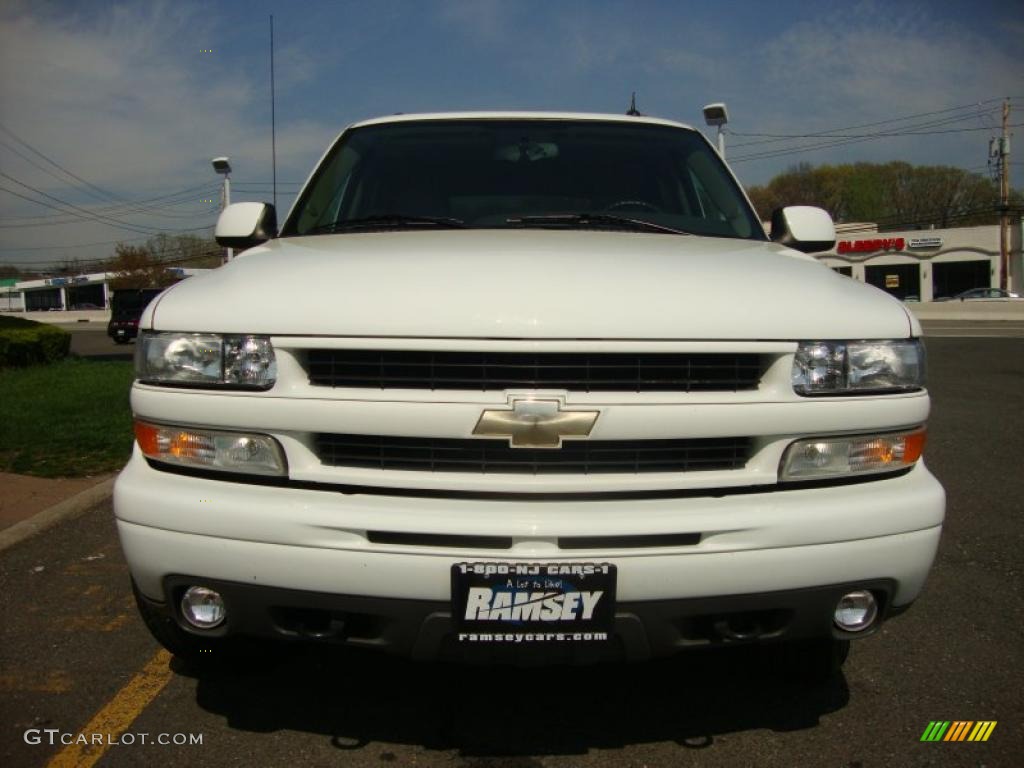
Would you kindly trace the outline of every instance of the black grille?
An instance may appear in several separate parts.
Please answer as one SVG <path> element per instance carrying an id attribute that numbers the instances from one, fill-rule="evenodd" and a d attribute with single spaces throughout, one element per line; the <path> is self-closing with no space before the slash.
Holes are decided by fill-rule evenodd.
<path id="1" fill-rule="evenodd" d="M 751 455 L 751 440 L 747 438 L 678 439 L 666 440 L 566 440 L 560 449 L 511 448 L 507 440 L 422 438 L 333 434 L 320 434 L 315 437 L 320 461 L 325 465 L 390 470 L 497 474 L 579 474 L 684 472 L 737 469 L 743 467 Z"/>
<path id="2" fill-rule="evenodd" d="M 307 359 L 310 384 L 320 386 L 389 389 L 399 388 L 441 390 L 565 389 L 575 391 L 685 392 L 698 391 L 735 391 L 756 389 L 764 369 L 764 359 L 753 353 L 670 354 L 437 352 L 389 350 L 308 350 Z"/>

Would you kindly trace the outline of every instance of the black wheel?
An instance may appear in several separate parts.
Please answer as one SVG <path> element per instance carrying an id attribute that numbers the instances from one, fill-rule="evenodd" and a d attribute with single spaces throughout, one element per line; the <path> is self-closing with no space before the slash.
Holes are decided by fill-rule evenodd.
<path id="1" fill-rule="evenodd" d="M 129 343 L 129 339 L 117 337 L 113 337 L 113 339 L 114 343 L 120 345 Z"/>
<path id="2" fill-rule="evenodd" d="M 827 682 L 835 678 L 840 674 L 843 665 L 849 655 L 850 641 L 830 638 L 789 642 L 780 648 L 785 672 L 788 676 L 805 682 L 820 683 Z"/>
<path id="3" fill-rule="evenodd" d="M 223 661 L 218 658 L 224 649 L 224 641 L 219 638 L 202 638 L 188 633 L 180 628 L 167 611 L 159 609 L 142 595 L 132 579 L 132 589 L 140 615 L 153 637 L 165 648 L 177 657 L 191 665 L 203 665 L 216 661 Z"/>

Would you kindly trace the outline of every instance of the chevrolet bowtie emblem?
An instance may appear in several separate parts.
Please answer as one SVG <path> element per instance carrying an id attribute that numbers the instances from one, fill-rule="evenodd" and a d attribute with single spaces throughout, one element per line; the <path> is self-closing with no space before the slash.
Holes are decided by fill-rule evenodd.
<path id="1" fill-rule="evenodd" d="M 491 437 L 508 437 L 511 448 L 560 448 L 564 438 L 583 438 L 589 435 L 599 415 L 599 411 L 561 411 L 562 401 L 554 399 L 513 399 L 511 410 L 485 410 L 473 431 L 473 435 Z"/>

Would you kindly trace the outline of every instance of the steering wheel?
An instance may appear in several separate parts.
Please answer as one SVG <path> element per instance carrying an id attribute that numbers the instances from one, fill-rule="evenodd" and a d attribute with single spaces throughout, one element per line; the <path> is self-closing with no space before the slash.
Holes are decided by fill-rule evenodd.
<path id="1" fill-rule="evenodd" d="M 647 201 L 641 200 L 619 200 L 604 207 L 603 211 L 612 211 L 629 207 L 638 208 L 654 212 L 661 212 L 661 208 Z"/>

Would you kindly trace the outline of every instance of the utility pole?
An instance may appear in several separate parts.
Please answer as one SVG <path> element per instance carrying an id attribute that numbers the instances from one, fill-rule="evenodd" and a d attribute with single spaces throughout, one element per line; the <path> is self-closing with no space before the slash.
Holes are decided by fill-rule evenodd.
<path id="1" fill-rule="evenodd" d="M 1008 128 L 1010 109 L 1009 99 L 1004 99 L 1002 111 L 1002 129 L 998 147 L 999 163 L 1000 219 L 1000 288 L 1007 291 L 1011 290 L 1009 247 L 1009 165 L 1010 143 L 1008 132 Z"/>

